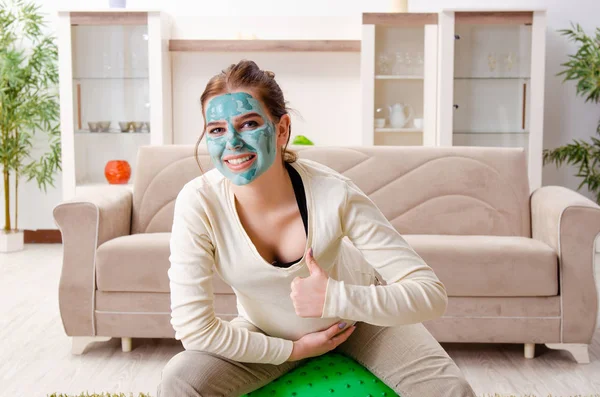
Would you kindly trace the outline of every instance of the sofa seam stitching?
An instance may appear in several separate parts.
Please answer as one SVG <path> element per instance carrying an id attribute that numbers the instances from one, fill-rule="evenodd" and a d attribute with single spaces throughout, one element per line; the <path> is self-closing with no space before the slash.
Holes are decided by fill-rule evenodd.
<path id="1" fill-rule="evenodd" d="M 493 210 L 500 214 L 501 210 L 490 203 L 486 201 L 476 197 L 464 194 L 454 193 L 452 194 L 446 194 L 433 196 L 426 199 L 418 203 L 407 209 L 399 214 L 395 215 L 390 221 L 390 223 L 397 221 L 401 217 L 413 210 L 433 200 L 444 197 L 465 197 L 479 202 L 485 204 L 488 208 Z"/>

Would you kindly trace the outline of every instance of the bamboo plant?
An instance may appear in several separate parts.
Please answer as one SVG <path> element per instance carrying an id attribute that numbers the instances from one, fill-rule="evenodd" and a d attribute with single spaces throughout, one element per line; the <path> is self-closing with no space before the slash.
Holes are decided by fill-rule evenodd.
<path id="1" fill-rule="evenodd" d="M 0 163 L 3 169 L 4 207 L 5 220 L 4 231 L 18 230 L 18 201 L 19 179 L 35 180 L 40 189 L 46 191 L 48 185 L 53 186 L 55 172 L 60 169 L 61 152 L 59 122 L 57 48 L 53 37 L 45 32 L 46 22 L 37 5 L 32 0 L 0 0 Z M 15 191 L 14 226 L 11 222 L 11 209 L 10 190 L 13 185 Z M 40 142 L 45 145 L 40 156 Z"/>
<path id="2" fill-rule="evenodd" d="M 579 24 L 572 24 L 570 28 L 558 31 L 570 40 L 576 42 L 579 48 L 574 55 L 569 55 L 569 60 L 561 65 L 565 68 L 558 74 L 564 76 L 564 81 L 573 80 L 577 82 L 576 87 L 577 95 L 585 97 L 585 102 L 591 102 L 596 103 L 600 102 L 600 28 L 596 28 L 595 35 L 587 35 Z M 543 164 L 554 163 L 558 167 L 565 163 L 579 166 L 576 176 L 582 178 L 578 191 L 586 184 L 588 189 L 596 195 L 596 202 L 600 204 L 600 139 L 591 135 L 591 142 L 575 139 L 571 144 L 553 149 L 544 149 L 543 154 Z M 596 134 L 600 135 L 600 120 L 596 128 Z"/>

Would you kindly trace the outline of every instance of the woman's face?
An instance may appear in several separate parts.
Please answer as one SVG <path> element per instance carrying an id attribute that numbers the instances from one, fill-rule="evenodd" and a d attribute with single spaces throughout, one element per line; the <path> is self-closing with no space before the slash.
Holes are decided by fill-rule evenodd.
<path id="1" fill-rule="evenodd" d="M 258 99 L 246 92 L 236 92 L 219 95 L 211 98 L 207 103 L 206 110 L 206 138 L 208 152 L 216 168 L 227 178 L 237 185 L 245 185 L 256 179 L 274 163 L 277 153 L 277 146 L 276 127 L 269 118 L 264 108 Z"/>

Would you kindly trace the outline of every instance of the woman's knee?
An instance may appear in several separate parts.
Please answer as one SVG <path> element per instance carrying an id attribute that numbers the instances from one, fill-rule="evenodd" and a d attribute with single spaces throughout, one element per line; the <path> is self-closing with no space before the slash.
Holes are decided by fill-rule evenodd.
<path id="1" fill-rule="evenodd" d="M 172 357 L 162 370 L 160 383 L 157 390 L 158 397 L 202 397 L 208 395 L 208 389 L 211 383 L 210 369 L 210 361 L 214 358 L 205 352 L 193 351 L 183 351 Z"/>
<path id="2" fill-rule="evenodd" d="M 402 395 L 411 397 L 415 396 L 474 397 L 475 395 L 464 377 L 462 372 L 442 347 L 421 323 L 398 327 L 377 327 L 369 325 L 364 325 L 353 334 L 351 344 L 345 348 L 350 355 L 387 383 Z"/>

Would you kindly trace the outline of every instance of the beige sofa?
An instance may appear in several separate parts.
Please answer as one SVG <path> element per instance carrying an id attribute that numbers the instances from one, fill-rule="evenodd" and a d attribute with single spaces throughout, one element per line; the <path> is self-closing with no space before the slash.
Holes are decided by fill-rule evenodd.
<path id="1" fill-rule="evenodd" d="M 600 207 L 580 194 L 563 187 L 545 186 L 531 193 L 528 185 L 525 152 L 521 149 L 456 147 L 446 148 L 415 147 L 296 147 L 301 157 L 318 161 L 350 177 L 370 196 L 397 229 L 433 269 L 447 288 L 449 303 L 445 316 L 424 324 L 440 342 L 495 342 L 525 344 L 525 357 L 533 357 L 535 344 L 570 350 L 578 362 L 588 362 L 587 349 L 597 324 L 598 294 L 595 282 L 594 265 L 599 263 Z M 124 352 L 131 349 L 131 338 L 174 338 L 174 332 L 170 324 L 169 280 L 167 276 L 170 232 L 175 198 L 184 184 L 200 174 L 193 155 L 193 146 L 142 147 L 138 155 L 133 188 L 108 186 L 88 191 L 76 199 L 56 206 L 53 214 L 63 236 L 64 257 L 59 289 L 60 311 L 66 334 L 73 337 L 73 353 L 81 353 L 90 342 L 121 338 Z M 235 294 L 219 279 L 215 279 L 215 312 L 225 320 L 236 316 Z M 211 168 L 204 150 L 201 157 L 205 171 Z"/>

